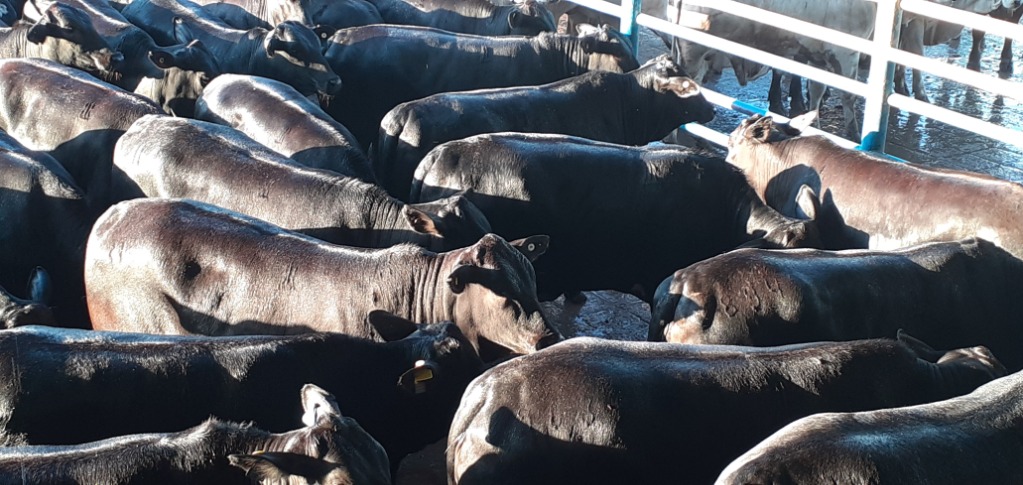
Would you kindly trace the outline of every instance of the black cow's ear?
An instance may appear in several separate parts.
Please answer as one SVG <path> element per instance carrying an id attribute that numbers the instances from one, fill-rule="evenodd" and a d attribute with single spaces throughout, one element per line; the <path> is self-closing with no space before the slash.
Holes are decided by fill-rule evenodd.
<path id="1" fill-rule="evenodd" d="M 334 417 L 342 417 L 337 401 L 334 396 L 330 393 L 319 387 L 314 384 L 305 384 L 300 393 L 303 410 L 302 422 L 307 426 L 314 426 L 324 420 L 329 420 Z"/>
<path id="2" fill-rule="evenodd" d="M 447 281 L 449 287 L 453 293 L 458 294 L 462 293 L 469 284 L 480 283 L 486 276 L 485 270 L 477 266 L 469 264 L 464 264 L 455 268 L 449 275 Z"/>
<path id="3" fill-rule="evenodd" d="M 699 85 L 693 80 L 686 76 L 673 76 L 666 79 L 659 78 L 655 79 L 655 89 L 659 92 L 669 92 L 673 93 L 680 98 L 686 98 L 694 96 L 700 93 Z"/>
<path id="4" fill-rule="evenodd" d="M 148 58 L 158 67 L 162 69 L 169 69 L 174 67 L 173 55 L 172 53 L 162 49 L 155 49 L 148 52 Z"/>
<path id="5" fill-rule="evenodd" d="M 186 44 L 192 41 L 195 37 L 191 30 L 181 17 L 173 17 L 173 31 L 175 42 L 182 44 Z"/>
<path id="6" fill-rule="evenodd" d="M 546 235 L 534 235 L 526 238 L 515 240 L 508 243 L 517 249 L 531 261 L 535 261 L 540 256 L 546 252 L 549 247 L 550 237 Z"/>
<path id="7" fill-rule="evenodd" d="M 322 42 L 324 42 L 331 38 L 337 29 L 336 29 L 329 25 L 324 25 L 320 24 L 313 27 L 314 32 L 320 40 Z"/>
<path id="8" fill-rule="evenodd" d="M 47 271 L 41 267 L 35 267 L 29 278 L 28 285 L 28 291 L 27 293 L 32 301 L 46 305 L 50 305 L 52 292 L 52 283 L 49 275 Z"/>
<path id="9" fill-rule="evenodd" d="M 924 342 L 910 335 L 901 329 L 897 330 L 897 340 L 904 344 L 920 358 L 929 362 L 935 363 L 945 354 L 936 350 Z"/>
<path id="10" fill-rule="evenodd" d="M 402 374 L 399 378 L 398 387 L 409 394 L 421 394 L 429 392 L 434 386 L 440 374 L 440 367 L 434 362 L 426 360 L 420 360 L 415 363 L 415 366 Z"/>
<path id="11" fill-rule="evenodd" d="M 435 236 L 439 236 L 440 232 L 436 223 L 430 215 L 407 204 L 403 209 L 403 214 L 414 231 L 421 234 L 426 234 Z"/>
<path id="12" fill-rule="evenodd" d="M 416 323 L 383 310 L 372 310 L 366 317 L 366 321 L 384 340 L 389 342 L 403 339 L 415 332 L 418 328 Z"/>
<path id="13" fill-rule="evenodd" d="M 518 28 L 521 22 L 522 13 L 517 10 L 514 10 L 508 14 L 508 23 L 510 28 L 514 29 Z"/>

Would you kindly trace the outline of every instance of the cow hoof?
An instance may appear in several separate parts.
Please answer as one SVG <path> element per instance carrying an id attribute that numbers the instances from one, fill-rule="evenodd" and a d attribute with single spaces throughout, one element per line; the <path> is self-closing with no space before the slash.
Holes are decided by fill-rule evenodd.
<path id="1" fill-rule="evenodd" d="M 583 305 L 587 300 L 587 298 L 585 294 L 579 291 L 571 291 L 565 293 L 565 301 L 568 303 L 579 306 Z"/>
<path id="2" fill-rule="evenodd" d="M 980 63 L 979 59 L 972 59 L 968 61 L 967 67 L 970 71 L 971 70 L 979 72 L 980 70 Z"/>
<path id="3" fill-rule="evenodd" d="M 1005 75 L 1007 76 L 1011 76 L 1013 72 L 1013 63 L 1010 59 L 1009 61 L 1004 61 L 1000 62 L 999 69 L 999 74 Z"/>

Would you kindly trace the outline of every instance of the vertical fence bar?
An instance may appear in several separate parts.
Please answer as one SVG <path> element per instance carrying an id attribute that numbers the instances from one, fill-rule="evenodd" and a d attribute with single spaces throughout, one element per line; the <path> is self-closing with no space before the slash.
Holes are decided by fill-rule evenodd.
<path id="1" fill-rule="evenodd" d="M 620 25 L 620 32 L 624 35 L 628 37 L 632 44 L 633 54 L 638 54 L 639 40 L 638 29 L 636 23 L 636 18 L 641 10 L 642 4 L 642 0 L 622 0 L 621 6 L 623 10 L 619 16 L 621 20 Z"/>
<path id="2" fill-rule="evenodd" d="M 886 54 L 889 47 L 898 47 L 902 13 L 899 4 L 901 0 L 878 0 L 877 5 L 873 42 L 876 47 L 870 54 L 871 58 L 867 84 L 869 94 L 866 98 L 861 136 L 860 150 L 877 151 L 883 152 L 885 148 L 889 112 L 888 97 L 892 93 L 895 65 Z"/>

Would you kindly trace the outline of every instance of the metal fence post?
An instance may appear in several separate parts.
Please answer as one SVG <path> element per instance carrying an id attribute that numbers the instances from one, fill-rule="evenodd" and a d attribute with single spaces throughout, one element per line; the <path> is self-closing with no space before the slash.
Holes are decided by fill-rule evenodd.
<path id="1" fill-rule="evenodd" d="M 623 11 L 620 17 L 620 32 L 624 35 L 628 37 L 632 45 L 634 55 L 638 54 L 639 40 L 638 29 L 636 23 L 636 16 L 640 13 L 642 5 L 642 0 L 622 0 L 621 4 Z"/>
<path id="2" fill-rule="evenodd" d="M 892 92 L 895 66 L 887 54 L 887 48 L 898 47 L 901 25 L 902 12 L 899 0 L 878 0 L 873 41 L 876 48 L 870 53 L 871 59 L 867 82 L 868 94 L 865 101 L 864 116 L 859 149 L 884 152 L 889 113 L 888 97 Z"/>

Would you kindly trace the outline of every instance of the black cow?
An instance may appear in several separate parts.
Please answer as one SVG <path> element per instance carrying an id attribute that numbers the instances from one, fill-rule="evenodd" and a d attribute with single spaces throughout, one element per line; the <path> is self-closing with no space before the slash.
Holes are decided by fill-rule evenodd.
<path id="1" fill-rule="evenodd" d="M 329 170 L 371 183 L 375 180 L 370 162 L 352 134 L 317 105 L 285 83 L 265 78 L 241 75 L 223 75 L 214 80 L 198 102 L 196 118 L 229 126 L 238 130 L 271 149 L 306 166 Z"/>
<path id="2" fill-rule="evenodd" d="M 47 319 L 42 317 L 43 310 L 30 310 L 4 318 L 6 326 L 21 323 L 59 323 L 66 326 L 88 326 L 88 319 L 84 299 L 83 272 L 85 244 L 97 211 L 90 208 L 86 198 L 67 172 L 56 160 L 46 154 L 29 151 L 8 135 L 0 132 L 0 244 L 0 286 L 10 289 L 23 288 L 25 275 L 36 274 L 37 266 L 47 267 L 57 280 L 55 286 L 48 283 L 49 278 L 33 277 L 30 291 L 31 299 L 39 302 L 47 292 L 46 287 L 52 286 L 52 300 L 56 317 Z"/>
<path id="3" fill-rule="evenodd" d="M 341 80 L 330 68 L 322 54 L 319 38 L 311 29 L 298 22 L 286 21 L 271 29 L 255 28 L 247 30 L 235 29 L 202 10 L 200 6 L 188 0 L 135 0 L 122 10 L 125 17 L 145 30 L 159 43 L 170 45 L 199 39 L 213 55 L 223 72 L 255 75 L 276 79 L 291 85 L 304 95 L 333 96 L 341 87 Z"/>
<path id="4" fill-rule="evenodd" d="M 377 9 L 385 23 L 423 26 L 436 28 L 452 32 L 491 36 L 508 35 L 533 36 L 543 32 L 552 32 L 556 30 L 555 18 L 542 3 L 531 0 L 524 0 L 514 5 L 506 6 L 497 6 L 486 0 L 369 0 Z"/>
<path id="5" fill-rule="evenodd" d="M 220 67 L 208 49 L 197 39 L 186 44 L 152 51 L 149 55 L 151 61 L 163 70 L 159 77 L 144 77 L 135 89 L 135 93 L 145 96 L 162 106 L 163 110 L 169 114 L 182 117 L 193 117 L 196 102 L 209 82 L 220 74 Z"/>
<path id="6" fill-rule="evenodd" d="M 812 116 L 794 119 L 791 124 L 776 125 L 770 117 L 754 116 L 742 122 L 729 139 L 728 161 L 743 169 L 760 196 L 770 205 L 786 215 L 795 216 L 798 212 L 793 203 L 801 186 L 808 185 L 821 196 L 821 207 L 817 215 L 824 247 L 831 249 L 867 248 L 876 249 L 896 249 L 935 240 L 951 241 L 974 236 L 991 240 L 1017 257 L 1023 257 L 1023 213 L 1018 209 L 1023 203 L 1023 186 L 986 175 L 925 167 L 918 165 L 891 161 L 860 151 L 842 148 L 821 136 L 794 137 Z"/>
<path id="7" fill-rule="evenodd" d="M 471 245 L 490 230 L 490 225 L 476 207 L 460 194 L 427 204 L 408 205 L 391 197 L 376 185 L 325 171 L 305 168 L 251 140 L 232 128 L 200 121 L 160 116 L 141 117 L 125 134 L 115 148 L 115 171 L 130 179 L 123 182 L 128 188 L 116 191 L 124 198 L 144 196 L 193 199 L 252 216 L 289 230 L 305 233 L 331 243 L 362 247 L 386 248 L 401 243 L 413 243 L 439 252 Z"/>
<path id="8" fill-rule="evenodd" d="M 940 402 L 900 408 L 856 413 L 825 413 L 803 418 L 783 428 L 731 463 L 715 483 L 719 485 L 848 483 L 942 485 L 1023 483 L 1023 439 L 1023 410 L 1020 406 L 1020 396 L 1023 392 L 1023 371 L 984 385 L 970 394 Z"/>
<path id="9" fill-rule="evenodd" d="M 0 441 L 6 444 L 75 444 L 128 434 L 182 430 L 213 415 L 225 421 L 252 421 L 261 428 L 274 431 L 294 429 L 302 412 L 293 397 L 308 382 L 342 398 L 338 402 L 341 412 L 354 419 L 387 450 L 393 472 L 402 457 L 444 437 L 466 384 L 481 372 L 481 362 L 464 336 L 452 323 L 417 325 L 377 312 L 368 319 L 386 334 L 402 340 L 379 343 L 328 332 L 293 336 L 179 337 L 28 327 L 22 327 L 0 332 L 0 375 L 6 384 L 1 390 Z"/>
<path id="10" fill-rule="evenodd" d="M 340 2 L 332 0 L 309 0 L 310 4 L 307 8 L 307 12 L 322 40 L 329 38 L 334 31 L 340 29 L 373 24 L 380 24 L 384 22 L 379 12 L 373 4 L 366 0 L 348 0 Z"/>
<path id="11" fill-rule="evenodd" d="M 807 250 L 786 252 L 743 250 L 721 255 L 680 270 L 664 281 L 658 289 L 650 325 L 650 338 L 680 343 L 709 344 L 773 345 L 824 340 L 848 340 L 886 336 L 901 328 L 943 348 L 982 344 L 992 349 L 1011 370 L 1023 369 L 1023 327 L 1019 323 L 1023 305 L 1023 262 L 984 239 L 969 239 L 955 242 L 937 242 L 895 251 L 852 250 L 836 252 Z"/>
<path id="12" fill-rule="evenodd" d="M 60 0 L 60 2 L 73 6 L 88 15 L 96 31 L 123 56 L 123 61 L 118 63 L 113 71 L 101 71 L 94 68 L 84 70 L 95 76 L 129 90 L 134 90 L 143 77 L 154 77 L 160 75 L 160 69 L 151 62 L 148 57 L 149 53 L 159 50 L 151 37 L 138 27 L 132 24 L 105 0 Z M 33 0 L 25 4 L 24 14 L 27 19 L 37 20 L 43 17 L 42 13 L 51 0 Z"/>
<path id="13" fill-rule="evenodd" d="M 542 33 L 534 37 L 489 37 L 455 33 L 424 27 L 388 25 L 371 25 L 337 31 L 326 44 L 325 57 L 333 69 L 344 76 L 345 87 L 326 109 L 333 116 L 354 132 L 364 147 L 374 141 L 382 118 L 398 104 L 443 92 L 542 84 L 596 70 L 627 72 L 637 68 L 638 64 L 627 41 L 615 32 L 605 29 L 583 36 Z"/>
<path id="14" fill-rule="evenodd" d="M 115 142 L 136 119 L 146 114 L 158 114 L 163 112 L 152 101 L 101 81 L 81 71 L 42 59 L 0 59 L 0 98 L 4 101 L 0 112 L 0 127 L 30 149 L 46 151 L 60 162 L 86 194 L 92 205 L 101 210 L 107 202 L 114 146 Z"/>
<path id="15" fill-rule="evenodd" d="M 258 478 L 251 471 L 284 462 L 302 464 L 283 473 L 305 479 L 305 483 L 359 484 L 390 485 L 389 466 L 385 450 L 351 418 L 343 417 L 333 396 L 314 385 L 308 384 L 301 389 L 305 427 L 284 433 L 274 434 L 248 424 L 225 422 L 212 418 L 195 427 L 178 432 L 127 435 L 79 445 L 51 446 L 28 446 L 0 448 L 0 481 L 7 483 L 75 483 L 134 484 L 248 483 Z M 255 460 L 264 465 L 241 468 L 241 464 Z M 281 483 L 267 480 L 259 483 Z"/>
<path id="16" fill-rule="evenodd" d="M 449 484 L 678 483 L 708 484 L 727 463 L 773 432 L 797 418 L 824 411 L 858 411 L 929 402 L 964 394 L 1005 372 L 984 347 L 941 353 L 903 335 L 898 341 L 886 340 L 810 344 L 771 348 L 687 346 L 661 343 L 616 342 L 590 338 L 575 339 L 503 364 L 484 373 L 467 388 L 449 434 L 447 453 Z"/>
<path id="17" fill-rule="evenodd" d="M 309 26 L 313 25 L 309 15 L 310 0 L 192 0 L 197 4 L 203 6 L 203 10 L 215 16 L 231 27 L 244 30 L 255 28 L 262 28 L 269 29 L 286 21 L 294 21 Z"/>
<path id="18" fill-rule="evenodd" d="M 28 285 L 28 299 L 17 298 L 0 285 L 0 328 L 12 328 L 17 326 L 34 325 L 46 325 L 53 326 L 57 324 L 50 303 L 51 282 L 48 274 L 42 267 L 36 267 L 30 275 Z"/>
<path id="19" fill-rule="evenodd" d="M 649 302 L 658 283 L 675 268 L 685 266 L 750 242 L 775 247 L 800 247 L 820 245 L 813 221 L 798 221 L 782 216 L 759 200 L 741 172 L 720 158 L 705 157 L 681 147 L 636 148 L 559 135 L 504 133 L 476 136 L 443 144 L 429 153 L 418 168 L 409 200 L 426 202 L 462 192 L 486 215 L 495 233 L 512 238 L 538 233 L 549 234 L 554 244 L 536 265 L 538 293 L 542 300 L 581 290 L 610 289 L 633 291 Z M 817 198 L 809 195 L 806 200 L 814 204 Z"/>
<path id="20" fill-rule="evenodd" d="M 76 8 L 62 3 L 53 3 L 43 13 L 40 19 L 32 23 L 24 21 L 18 22 L 10 27 L 0 27 L 0 58 L 44 58 L 75 68 L 97 70 L 101 72 L 109 72 L 123 59 L 123 55 L 113 49 L 95 30 L 88 16 Z"/>
<path id="21" fill-rule="evenodd" d="M 536 298 L 534 273 L 530 262 L 546 250 L 547 236 L 535 236 L 509 244 L 493 234 L 468 247 L 438 254 L 408 244 L 375 251 L 338 247 L 209 205 L 187 200 L 138 199 L 114 205 L 95 225 L 86 254 L 86 288 L 94 329 L 217 335 L 265 333 L 280 334 L 313 331 L 333 331 L 369 338 L 380 338 L 365 321 L 365 313 L 378 307 L 421 322 L 454 321 L 477 347 L 485 340 L 519 353 L 528 353 L 560 340 L 560 336 L 550 328 Z M 155 257 L 132 257 L 140 251 Z"/>
<path id="22" fill-rule="evenodd" d="M 639 145 L 662 139 L 684 122 L 708 122 L 714 115 L 713 106 L 704 99 L 697 84 L 666 56 L 662 56 L 629 73 L 592 72 L 546 85 L 439 94 L 400 105 L 387 114 L 381 124 L 374 162 L 379 182 L 393 194 L 403 198 L 408 193 L 415 168 L 430 150 L 442 143 L 478 134 L 508 131 L 563 134 L 628 145 Z"/>

